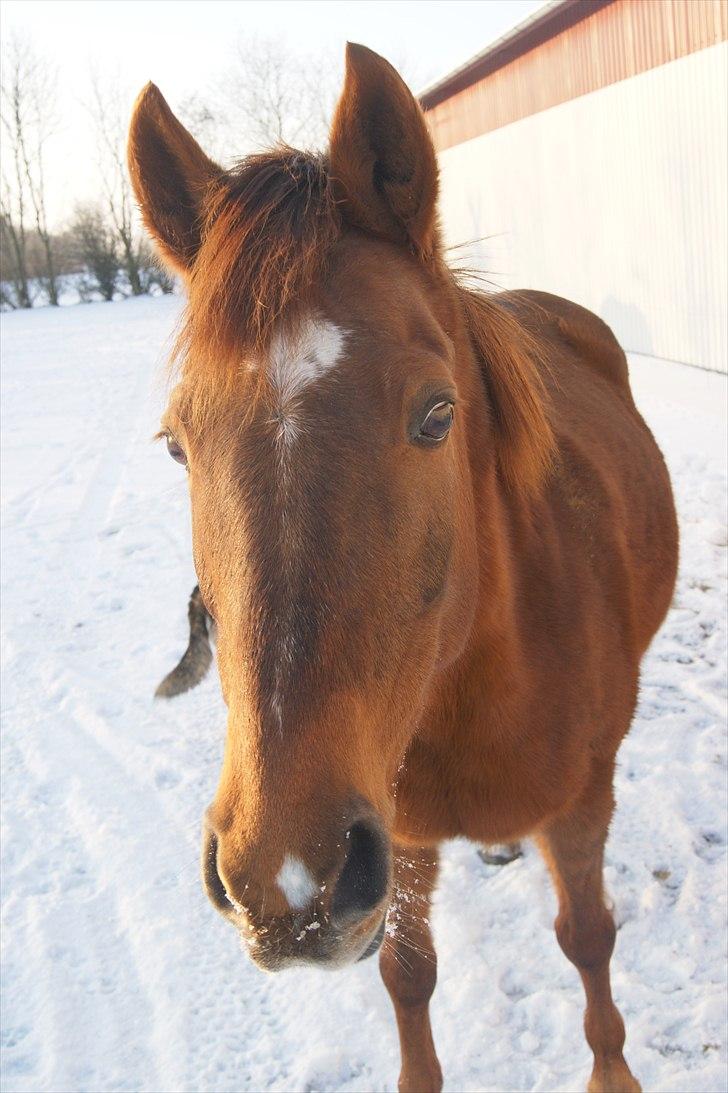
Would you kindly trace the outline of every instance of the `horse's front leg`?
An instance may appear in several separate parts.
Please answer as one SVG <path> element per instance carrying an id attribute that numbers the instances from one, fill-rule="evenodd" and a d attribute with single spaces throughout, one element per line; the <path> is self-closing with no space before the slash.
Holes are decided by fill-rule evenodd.
<path id="1" fill-rule="evenodd" d="M 556 933 L 561 948 L 580 973 L 586 994 L 585 1034 L 594 1055 L 594 1066 L 588 1089 L 592 1093 L 639 1093 L 641 1087 L 632 1074 L 623 1056 L 625 1033 L 623 1020 L 612 999 L 609 969 L 616 933 L 613 917 L 605 905 L 602 879 L 603 851 L 613 807 L 612 784 L 612 764 L 596 773 L 590 788 L 579 803 L 567 814 L 561 816 L 542 831 L 539 841 L 554 880 L 559 902 L 559 912 L 555 923 Z"/>
<path id="2" fill-rule="evenodd" d="M 436 882 L 438 867 L 438 853 L 436 848 L 413 849 L 396 847 L 394 898 L 388 914 L 386 934 L 380 957 L 380 968 L 383 980 L 393 1001 L 399 1033 L 401 1053 L 400 1093 L 439 1093 L 442 1087 L 442 1073 L 433 1042 L 429 1014 L 429 1002 L 436 983 L 436 958 L 429 921 L 431 895 Z"/>

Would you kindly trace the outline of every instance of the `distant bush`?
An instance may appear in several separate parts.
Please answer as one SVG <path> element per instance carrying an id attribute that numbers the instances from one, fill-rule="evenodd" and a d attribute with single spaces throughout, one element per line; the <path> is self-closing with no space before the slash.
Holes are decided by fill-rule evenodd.
<path id="1" fill-rule="evenodd" d="M 164 294 L 169 294 L 174 291 L 177 283 L 175 278 L 160 262 L 145 239 L 139 247 L 139 260 L 141 271 L 141 279 L 144 291 L 154 293 L 158 291 Z"/>
<path id="2" fill-rule="evenodd" d="M 120 271 L 119 247 L 113 228 L 106 220 L 99 205 L 87 204 L 77 206 L 69 231 L 73 252 L 83 272 L 76 285 L 81 301 L 90 302 L 97 292 L 103 300 L 113 301 L 119 287 Z"/>
<path id="3" fill-rule="evenodd" d="M 133 295 L 173 293 L 178 282 L 158 261 L 150 245 L 140 236 L 132 241 L 130 260 L 127 246 L 120 238 L 112 219 L 101 204 L 87 203 L 77 206 L 69 225 L 53 236 L 53 247 L 56 260 L 56 301 L 65 305 L 73 303 L 119 300 Z M 43 274 L 44 256 L 40 240 L 30 231 L 26 232 L 23 269 L 19 271 L 9 223 L 2 217 L 0 226 L 0 311 L 48 304 L 47 278 Z"/>

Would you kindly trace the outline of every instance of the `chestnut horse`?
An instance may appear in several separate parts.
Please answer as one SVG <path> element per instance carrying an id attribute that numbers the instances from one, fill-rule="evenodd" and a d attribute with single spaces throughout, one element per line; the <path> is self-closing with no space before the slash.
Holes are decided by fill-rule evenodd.
<path id="1" fill-rule="evenodd" d="M 171 454 L 189 469 L 195 563 L 203 602 L 217 626 L 219 672 L 229 717 L 220 784 L 204 820 L 203 877 L 213 906 L 239 931 L 253 960 L 268 971 L 305 963 L 334 968 L 376 952 L 387 928 L 380 969 L 395 1008 L 402 1053 L 400 1090 L 440 1090 L 442 1080 L 427 1010 L 437 975 L 428 910 L 442 841 L 457 836 L 493 843 L 533 836 L 542 848 L 558 893 L 557 942 L 580 972 L 586 995 L 585 1032 L 595 1058 L 590 1090 L 639 1090 L 623 1056 L 624 1025 L 610 992 L 609 964 L 616 932 L 601 886 L 603 850 L 612 812 L 615 753 L 634 715 L 641 659 L 669 606 L 676 573 L 677 531 L 670 485 L 663 459 L 631 396 L 625 356 L 607 325 L 580 306 L 540 292 L 506 292 L 491 297 L 469 290 L 445 263 L 437 222 L 438 165 L 422 111 L 392 66 L 363 46 L 348 46 L 345 83 L 323 157 L 280 147 L 223 170 L 207 157 L 150 83 L 136 101 L 129 141 L 129 168 L 145 223 L 163 257 L 185 279 L 189 304 L 178 347 L 179 377 L 161 424 Z"/>

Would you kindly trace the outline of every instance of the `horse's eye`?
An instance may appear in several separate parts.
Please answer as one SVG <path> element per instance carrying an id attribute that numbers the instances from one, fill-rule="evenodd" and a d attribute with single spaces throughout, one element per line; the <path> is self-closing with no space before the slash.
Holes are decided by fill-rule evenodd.
<path id="1" fill-rule="evenodd" d="M 168 453 L 174 460 L 183 465 L 187 466 L 187 458 L 185 452 L 172 435 L 167 434 L 166 441 Z"/>
<path id="2" fill-rule="evenodd" d="M 427 442 L 439 442 L 445 439 L 449 432 L 452 425 L 454 413 L 454 405 L 447 400 L 434 406 L 428 413 L 419 429 L 419 438 Z"/>

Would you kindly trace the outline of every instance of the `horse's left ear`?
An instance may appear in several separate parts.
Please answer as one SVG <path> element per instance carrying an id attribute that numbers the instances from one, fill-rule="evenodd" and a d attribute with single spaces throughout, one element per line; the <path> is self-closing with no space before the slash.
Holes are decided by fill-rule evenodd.
<path id="1" fill-rule="evenodd" d="M 436 209 L 438 178 L 436 157 L 421 108 L 395 69 L 384 59 L 364 46 L 348 43 L 346 54 L 346 77 L 330 133 L 330 168 L 346 220 L 368 232 L 408 246 L 423 259 L 431 257 L 437 246 Z"/>

